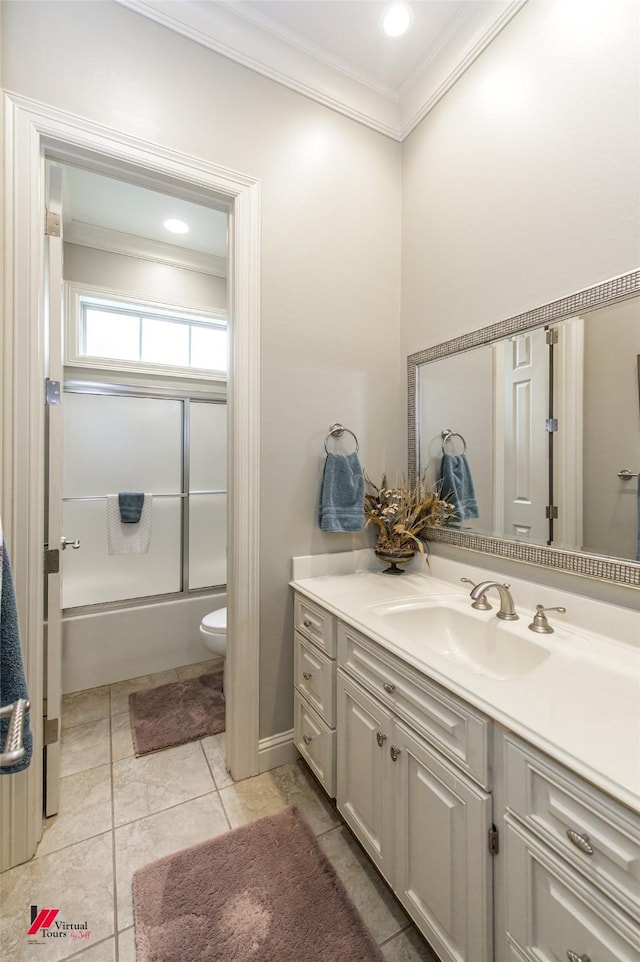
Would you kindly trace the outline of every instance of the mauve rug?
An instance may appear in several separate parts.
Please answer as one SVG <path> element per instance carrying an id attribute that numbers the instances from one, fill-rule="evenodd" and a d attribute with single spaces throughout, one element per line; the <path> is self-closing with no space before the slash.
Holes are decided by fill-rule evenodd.
<path id="1" fill-rule="evenodd" d="M 383 962 L 383 957 L 306 822 L 294 805 L 275 815 L 264 817 L 210 840 L 161 859 L 136 871 L 132 879 L 137 962 Z"/>
<path id="2" fill-rule="evenodd" d="M 222 691 L 223 669 L 182 681 L 172 682 L 153 689 L 137 691 L 129 695 L 129 704 L 133 742 L 136 756 L 183 744 L 225 730 L 225 700 Z"/>

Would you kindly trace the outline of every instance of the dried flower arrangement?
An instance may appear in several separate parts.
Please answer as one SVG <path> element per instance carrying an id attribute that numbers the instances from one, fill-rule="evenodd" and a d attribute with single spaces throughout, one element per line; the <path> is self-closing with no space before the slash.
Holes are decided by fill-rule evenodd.
<path id="1" fill-rule="evenodd" d="M 372 523 L 378 530 L 377 551 L 391 552 L 412 549 L 425 554 L 424 529 L 428 526 L 438 526 L 446 524 L 454 515 L 453 505 L 441 498 L 439 485 L 429 481 L 425 474 L 412 487 L 404 481 L 389 487 L 386 474 L 382 478 L 380 486 L 375 485 L 365 474 L 365 481 L 371 490 L 365 493 L 365 527 Z"/>

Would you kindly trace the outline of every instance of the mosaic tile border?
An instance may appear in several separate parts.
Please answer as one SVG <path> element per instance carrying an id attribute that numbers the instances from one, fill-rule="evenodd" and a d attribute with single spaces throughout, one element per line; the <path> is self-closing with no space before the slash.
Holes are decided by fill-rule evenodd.
<path id="1" fill-rule="evenodd" d="M 439 344 L 408 356 L 407 361 L 408 391 L 408 474 L 411 484 L 416 479 L 419 456 L 416 427 L 417 383 L 417 368 L 422 364 L 457 353 L 536 327 L 599 308 L 640 294 L 640 270 L 631 272 L 529 311 Z M 581 576 L 640 588 L 640 564 L 571 551 L 477 535 L 448 528 L 429 528 L 428 533 L 429 540 L 442 542 L 487 554 L 572 573 Z"/>

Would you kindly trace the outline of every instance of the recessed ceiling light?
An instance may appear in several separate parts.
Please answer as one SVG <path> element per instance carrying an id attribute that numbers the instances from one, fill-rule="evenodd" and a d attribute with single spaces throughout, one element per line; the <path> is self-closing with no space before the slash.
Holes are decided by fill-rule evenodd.
<path id="1" fill-rule="evenodd" d="M 169 231 L 176 234 L 185 234 L 190 231 L 188 224 L 181 220 L 172 218 L 164 221 L 164 227 Z"/>
<path id="2" fill-rule="evenodd" d="M 411 25 L 413 20 L 413 12 L 407 3 L 401 2 L 396 2 L 386 9 L 382 16 L 381 23 L 382 29 L 389 37 L 396 37 L 405 33 Z"/>

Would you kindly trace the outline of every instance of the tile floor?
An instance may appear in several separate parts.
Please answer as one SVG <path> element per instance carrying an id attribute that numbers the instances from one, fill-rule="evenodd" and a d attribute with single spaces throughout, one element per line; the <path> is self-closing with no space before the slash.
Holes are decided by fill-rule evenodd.
<path id="1" fill-rule="evenodd" d="M 301 761 L 246 780 L 234 783 L 224 767 L 224 733 L 136 759 L 133 752 L 128 711 L 128 693 L 208 671 L 217 663 L 208 662 L 65 696 L 62 721 L 62 771 L 59 815 L 46 820 L 43 837 L 33 860 L 1 875 L 0 958 L 19 962 L 55 962 L 71 958 L 80 962 L 136 962 L 131 892 L 131 874 L 142 865 L 294 803 L 301 809 L 382 950 L 387 962 L 438 962 L 352 837 L 334 808 Z M 88 921 L 89 941 L 50 938 L 45 944 L 29 945 L 26 936 L 31 906 L 58 908 L 68 922 Z"/>

